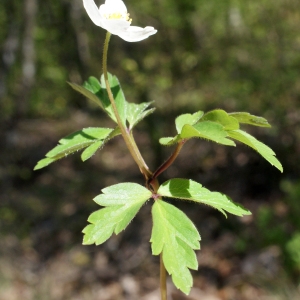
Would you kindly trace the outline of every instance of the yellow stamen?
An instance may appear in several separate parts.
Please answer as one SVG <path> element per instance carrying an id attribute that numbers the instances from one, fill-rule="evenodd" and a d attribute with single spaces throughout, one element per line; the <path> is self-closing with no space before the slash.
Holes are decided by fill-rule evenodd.
<path id="1" fill-rule="evenodd" d="M 132 20 L 130 17 L 130 15 L 128 12 L 126 15 L 126 21 L 130 22 L 131 24 Z"/>
<path id="2" fill-rule="evenodd" d="M 119 13 L 114 13 L 110 14 L 106 14 L 103 16 L 107 19 L 116 19 L 116 20 L 120 19 L 124 19 L 130 23 L 132 22 L 132 20 L 129 16 L 131 15 L 129 13 L 125 14 Z"/>

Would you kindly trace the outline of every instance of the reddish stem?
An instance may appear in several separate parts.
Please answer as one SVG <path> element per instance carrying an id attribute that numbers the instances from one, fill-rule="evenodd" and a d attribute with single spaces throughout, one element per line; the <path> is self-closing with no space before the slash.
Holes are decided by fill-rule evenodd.
<path id="1" fill-rule="evenodd" d="M 172 154 L 168 159 L 168 160 L 163 163 L 153 174 L 149 181 L 148 180 L 149 185 L 150 185 L 154 188 L 155 192 L 158 190 L 155 190 L 155 182 L 157 177 L 163 172 L 171 166 L 179 154 L 182 148 L 186 141 L 187 140 L 183 139 L 177 145 L 175 150 Z"/>

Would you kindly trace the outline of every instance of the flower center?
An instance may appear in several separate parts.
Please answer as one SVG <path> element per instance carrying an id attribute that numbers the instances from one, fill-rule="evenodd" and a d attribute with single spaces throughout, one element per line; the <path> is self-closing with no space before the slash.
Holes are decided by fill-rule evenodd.
<path id="1" fill-rule="evenodd" d="M 130 24 L 132 21 L 131 17 L 130 19 L 130 15 L 129 13 L 123 14 L 125 13 L 113 13 L 109 14 L 105 14 L 104 17 L 107 19 L 112 19 L 117 20 L 122 19 L 128 21 Z"/>

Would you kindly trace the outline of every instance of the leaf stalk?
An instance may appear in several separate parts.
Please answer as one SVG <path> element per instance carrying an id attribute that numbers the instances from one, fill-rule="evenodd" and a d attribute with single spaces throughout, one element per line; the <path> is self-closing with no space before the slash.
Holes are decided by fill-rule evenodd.
<path id="1" fill-rule="evenodd" d="M 174 151 L 168 159 L 153 173 L 152 177 L 149 181 L 149 185 L 153 185 L 153 184 L 158 176 L 173 164 L 174 160 L 175 161 L 181 150 L 186 141 L 187 140 L 183 139 L 177 145 Z"/>

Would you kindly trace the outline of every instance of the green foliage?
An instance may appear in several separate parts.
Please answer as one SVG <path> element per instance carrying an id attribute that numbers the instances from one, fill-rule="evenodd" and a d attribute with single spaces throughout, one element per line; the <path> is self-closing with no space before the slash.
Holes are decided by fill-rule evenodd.
<path id="1" fill-rule="evenodd" d="M 235 130 L 233 131 L 229 131 L 228 133 L 230 137 L 239 141 L 249 146 L 255 150 L 263 157 L 272 165 L 282 172 L 283 172 L 283 168 L 281 164 L 275 156 L 275 154 L 273 150 L 249 134 L 244 131 L 240 130 Z"/>
<path id="2" fill-rule="evenodd" d="M 288 213 L 289 218 L 296 230 L 300 232 L 300 217 L 299 219 L 300 213 L 300 207 L 299 203 L 300 195 L 300 184 L 299 180 L 296 180 L 296 182 L 293 182 L 288 180 L 284 180 L 281 184 L 281 188 L 285 193 L 286 195 L 284 201 L 287 205 L 289 208 L 289 215 Z"/>
<path id="3" fill-rule="evenodd" d="M 295 270 L 300 271 L 300 232 L 296 232 L 292 237 L 287 243 L 286 246 L 286 250 L 290 257 L 293 263 L 294 269 L 297 269 Z"/>
<path id="4" fill-rule="evenodd" d="M 127 120 L 129 124 L 129 130 L 131 130 L 141 121 L 146 117 L 152 113 L 154 112 L 155 108 L 147 109 L 152 103 L 153 102 L 147 102 L 145 103 L 136 104 L 134 103 L 127 103 L 127 110 L 126 114 L 127 116 Z"/>
<path id="5" fill-rule="evenodd" d="M 236 112 L 232 113 L 229 113 L 228 115 L 235 118 L 239 123 L 243 123 L 253 125 L 253 126 L 266 127 L 270 128 L 271 126 L 266 119 L 258 116 L 251 115 L 250 113 L 244 112 Z M 237 127 L 236 129 L 238 129 Z"/>
<path id="6" fill-rule="evenodd" d="M 103 74 L 100 81 L 96 78 L 91 76 L 88 80 L 84 82 L 83 87 L 76 84 L 70 84 L 72 88 L 79 92 L 95 103 L 99 105 L 108 115 L 113 121 L 117 123 L 117 120 L 114 114 L 112 106 L 107 93 L 105 81 Z M 118 80 L 117 77 L 110 74 L 108 74 L 108 81 L 115 100 L 116 106 L 123 124 L 124 126 L 126 120 L 127 102 Z"/>
<path id="7" fill-rule="evenodd" d="M 124 94 L 117 77 L 108 73 L 108 77 L 109 85 L 113 94 L 118 112 L 122 121 L 123 125 L 126 126 L 126 120 L 129 124 L 129 130 L 131 130 L 141 121 L 150 114 L 154 112 L 155 108 L 147 109 L 153 102 L 142 103 L 138 104 L 132 103 L 128 103 L 125 98 Z M 117 123 L 117 120 L 114 114 L 112 106 L 108 96 L 105 83 L 104 76 L 102 75 L 100 83 L 96 77 L 90 77 L 82 86 L 76 85 L 78 84 L 69 83 L 73 89 L 77 91 L 101 107 L 113 121 Z"/>
<path id="8" fill-rule="evenodd" d="M 115 102 L 121 121 L 125 127 L 126 125 L 126 121 L 127 103 L 122 89 L 121 88 L 119 81 L 116 76 L 114 76 L 110 74 L 108 74 L 108 80 Z M 98 92 L 102 103 L 103 104 L 106 111 L 111 118 L 117 123 L 116 117 L 115 117 L 111 103 L 109 99 L 108 93 L 106 87 L 105 81 L 104 79 L 104 75 L 102 75 L 101 78 L 101 87 Z"/>
<path id="9" fill-rule="evenodd" d="M 70 83 L 69 81 L 69 85 L 75 90 L 83 95 L 87 98 L 94 102 L 97 106 L 98 104 L 104 111 L 104 108 L 100 100 L 96 95 L 97 90 L 95 93 L 90 91 L 89 89 L 74 83 Z M 94 79 L 94 77 L 90 77 L 89 80 L 90 81 Z M 89 86 L 87 82 L 85 84 L 86 87 Z M 96 77 L 95 79 L 97 80 Z"/>
<path id="10" fill-rule="evenodd" d="M 201 121 L 193 126 L 187 125 L 184 126 L 181 134 L 181 138 L 188 139 L 196 137 L 207 139 L 221 144 L 231 146 L 235 146 L 235 143 L 230 140 L 227 138 L 228 134 L 223 126 L 217 123 L 209 121 Z"/>
<path id="11" fill-rule="evenodd" d="M 299 280 L 299 276 L 295 277 L 295 274 L 299 274 L 300 268 L 300 222 L 299 217 L 300 209 L 299 205 L 300 189 L 300 185 L 298 181 L 293 182 L 288 180 L 281 181 L 281 189 L 285 194 L 284 198 L 276 201 L 273 205 L 264 205 L 260 206 L 257 212 L 254 224 L 257 226 L 256 231 L 258 231 L 259 235 L 252 238 L 248 238 L 246 241 L 246 248 L 250 246 L 256 245 L 257 248 L 263 248 L 275 245 L 281 249 L 285 269 L 294 277 L 292 278 Z"/>
<path id="12" fill-rule="evenodd" d="M 228 115 L 224 110 L 218 109 L 216 110 L 211 111 L 207 113 L 206 113 L 202 119 L 204 121 L 209 121 L 218 123 L 222 125 L 226 131 L 231 130 L 235 130 L 239 129 L 239 123 L 237 119 L 233 117 Z"/>
<path id="13" fill-rule="evenodd" d="M 299 0 L 279 1 L 266 0 L 238 1 L 182 1 L 166 0 L 158 4 L 133 0 L 127 4 L 131 14 L 137 17 L 135 21 L 142 22 L 144 26 L 153 18 L 160 21 L 165 34 L 157 34 L 155 42 L 145 41 L 137 47 L 118 47 L 109 49 L 113 68 L 122 65 L 126 58 L 134 62 L 136 67 L 131 69 L 119 68 L 118 71 L 122 80 L 122 87 L 137 99 L 141 99 L 141 91 L 154 99 L 169 99 L 162 101 L 157 101 L 158 109 L 171 105 L 175 112 L 181 109 L 207 109 L 218 107 L 255 112 L 263 112 L 263 115 L 270 115 L 270 107 L 277 124 L 282 123 L 287 112 L 300 107 L 297 100 L 299 71 L 298 63 L 300 55 L 297 45 L 300 23 L 298 12 Z M 57 107 L 52 104 L 59 94 L 67 103 L 60 106 L 60 116 L 65 116 L 77 104 L 74 100 L 74 96 L 65 85 L 65 81 L 78 76 L 89 67 L 92 74 L 98 74 L 100 69 L 101 51 L 99 43 L 104 34 L 86 18 L 81 19 L 80 31 L 76 33 L 78 22 L 72 20 L 72 9 L 68 9 L 65 2 L 43 2 L 39 5 L 34 32 L 37 67 L 37 77 L 30 103 L 31 112 L 33 116 L 49 115 L 56 118 Z M 4 46 L 9 33 L 17 25 L 19 45 L 14 66 L 4 78 L 7 83 L 7 94 L 3 101 L 3 112 L 11 105 L 18 96 L 16 89 L 22 71 L 21 44 L 25 22 L 24 8 L 10 1 L 1 1 L 0 8 L 1 15 L 0 40 Z M 53 75 L 52 69 L 59 69 L 63 76 Z M 154 97 L 152 93 L 152 87 L 156 87 Z M 176 49 L 171 56 L 169 49 Z M 133 82 L 136 88 L 132 90 Z"/>
<path id="14" fill-rule="evenodd" d="M 300 194 L 300 184 L 298 180 L 294 182 L 286 180 L 281 183 L 282 190 L 285 192 L 284 204 L 288 210 L 285 218 L 283 223 L 285 226 L 289 226 L 289 230 L 285 232 L 284 236 L 284 244 L 280 243 L 283 249 L 282 249 L 285 254 L 285 262 L 288 267 L 293 273 L 293 276 L 295 271 L 299 274 L 300 268 L 300 218 L 299 220 L 300 210 L 299 202 Z M 277 217 L 273 222 L 279 226 Z M 275 243 L 279 244 L 278 239 Z M 292 233 L 291 230 L 291 226 L 292 228 Z"/>
<path id="15" fill-rule="evenodd" d="M 238 216 L 249 215 L 252 213 L 243 207 L 239 204 L 235 203 L 227 196 L 218 192 L 212 192 L 202 186 L 201 184 L 189 179 L 180 179 L 176 178 L 167 181 L 160 186 L 157 193 L 161 196 L 175 198 L 183 200 L 189 200 L 208 205 L 220 211 L 226 216 L 225 211 Z"/>
<path id="16" fill-rule="evenodd" d="M 228 136 L 241 142 L 249 146 L 255 150 L 271 164 L 282 172 L 283 170 L 281 163 L 277 159 L 273 150 L 246 132 L 239 129 L 239 123 L 244 123 L 249 124 L 254 126 L 267 127 L 271 127 L 267 120 L 261 117 L 255 116 L 245 112 L 238 112 L 229 114 L 222 110 L 214 110 L 204 115 L 202 119 L 211 121 L 216 122 L 222 125 L 227 132 Z"/>
<path id="17" fill-rule="evenodd" d="M 151 238 L 152 250 L 153 255 L 158 255 L 162 252 L 163 261 L 167 271 L 172 277 L 175 286 L 188 295 L 193 283 L 193 279 L 188 269 L 188 268 L 196 270 L 198 265 L 195 253 L 193 250 L 200 249 L 200 243 L 199 245 L 200 236 L 194 225 L 190 220 L 183 212 L 172 205 L 160 200 L 156 200 L 152 208 L 153 226 Z"/>
<path id="18" fill-rule="evenodd" d="M 176 129 L 178 134 L 180 134 L 182 130 L 184 125 L 188 125 L 187 124 L 192 126 L 197 123 L 202 116 L 203 116 L 204 112 L 200 111 L 197 112 L 193 114 L 183 114 L 177 117 L 175 120 Z"/>
<path id="19" fill-rule="evenodd" d="M 39 161 L 33 170 L 37 170 L 47 166 L 53 162 L 76 152 L 85 148 L 81 156 L 82 160 L 84 161 L 91 157 L 91 156 L 109 140 L 120 133 L 118 127 L 116 129 L 104 128 L 86 128 L 79 131 L 73 133 L 67 136 L 60 140 L 58 145 L 47 153 L 45 158 Z"/>
<path id="20" fill-rule="evenodd" d="M 179 134 L 172 138 L 170 137 L 160 139 L 160 143 L 163 145 L 172 145 L 180 142 L 185 139 L 186 140 L 197 137 L 213 141 L 224 145 L 235 146 L 235 144 L 230 138 L 237 140 L 249 146 L 255 150 L 272 165 L 282 172 L 284 171 L 281 164 L 277 159 L 273 150 L 249 134 L 244 131 L 240 130 L 240 123 L 246 123 L 255 126 L 266 127 L 270 127 L 270 126 L 266 119 L 243 112 L 237 112 L 229 114 L 223 110 L 217 109 L 204 114 L 202 112 L 198 112 L 192 115 L 188 114 L 181 115 L 175 119 L 176 129 Z"/>
<path id="21" fill-rule="evenodd" d="M 210 140 L 221 144 L 234 146 L 233 142 L 227 139 L 227 134 L 224 127 L 203 117 L 204 112 L 200 111 L 193 114 L 184 114 L 177 117 L 175 121 L 176 129 L 178 133 L 174 138 L 161 138 L 159 142 L 163 145 L 172 145 L 181 141 L 184 139 L 196 138 L 202 138 Z"/>
<path id="22" fill-rule="evenodd" d="M 185 106 L 228 106 L 239 110 L 262 111 L 281 117 L 299 107 L 297 100 L 299 71 L 298 31 L 299 25 L 298 0 L 282 1 L 260 0 L 248 1 L 190 1 L 161 1 L 153 5 L 149 2 L 133 0 L 131 8 L 144 15 L 146 21 L 149 16 L 160 19 L 166 34 L 156 37 L 162 47 L 145 42 L 148 54 L 141 50 L 135 53 L 135 59 L 130 59 L 132 68 L 122 75 L 131 94 L 136 93 L 137 98 L 153 97 L 166 100 L 159 103 L 160 107 L 171 108 L 176 111 Z M 88 61 L 89 53 L 84 51 L 94 44 L 99 56 L 98 45 L 99 39 L 91 40 L 87 45 L 85 26 L 80 26 L 79 33 L 76 20 L 70 21 L 76 8 L 66 9 L 65 4 L 41 2 L 36 28 L 32 28 L 36 41 L 37 77 L 31 98 L 30 109 L 33 116 L 46 112 L 52 117 L 57 111 L 68 112 L 71 104 L 66 105 L 69 95 L 64 86 L 66 78 L 79 74 L 81 69 L 90 65 L 98 67 L 94 60 Z M 253 148 L 271 164 L 282 172 L 282 166 L 271 149 L 240 128 L 241 124 L 265 127 L 270 127 L 269 123 L 263 118 L 244 112 L 227 113 L 219 109 L 205 113 L 201 112 L 180 115 L 175 122 L 177 133 L 175 137 L 159 139 L 162 145 L 173 145 L 192 138 L 201 138 L 230 146 L 236 145 L 231 139 L 239 141 Z M 192 241 L 183 240 L 183 235 L 192 232 L 178 227 L 182 218 L 188 225 L 185 215 L 163 201 L 157 200 L 153 207 L 154 228 L 156 232 L 152 246 L 157 243 L 165 255 L 164 259 L 176 285 L 186 292 L 191 285 L 188 268 L 195 267 L 194 253 L 196 233 L 192 233 Z M 136 184 L 121 184 L 104 189 L 97 203 L 107 207 L 91 215 L 89 220 L 92 224 L 86 227 L 85 237 L 89 243 L 101 243 L 114 232 L 118 233 L 124 229 L 152 192 Z M 38 162 L 35 169 L 40 169 L 63 157 L 84 149 L 81 157 L 83 161 L 87 160 L 110 139 L 119 134 L 119 129 L 99 128 L 86 128 L 59 141 L 59 145 L 46 154 L 46 158 Z M 160 186 L 159 193 L 165 197 L 177 198 L 207 204 L 221 211 L 243 216 L 250 212 L 221 194 L 209 191 L 196 182 L 186 179 L 171 179 Z M 23 35 L 22 22 L 26 22 L 21 6 L 16 5 L 11 1 L 3 1 L 0 5 L 0 37 L 4 45 L 18 44 Z M 109 74 L 109 81 L 122 122 L 130 131 L 144 118 L 155 110 L 148 108 L 150 103 L 135 104 L 127 102 L 117 78 Z M 4 80 L 1 90 L 5 94 L 6 84 L 9 91 L 1 103 L 3 116 L 13 112 L 14 99 L 21 99 L 22 89 L 18 88 L 21 81 L 22 59 L 18 59 L 15 66 L 5 65 Z M 72 87 L 102 108 L 112 120 L 116 121 L 107 93 L 103 77 L 99 80 L 91 76 L 83 86 L 71 83 Z M 299 260 L 299 236 L 295 234 L 286 247 L 297 264 Z M 132 47 L 120 47 L 112 53 L 115 65 L 119 65 L 126 55 L 132 56 Z M 273 227 L 267 222 L 262 222 L 265 232 L 274 236 L 285 236 L 282 228 Z M 3 53 L 6 63 L 22 56 L 20 48 L 17 52 Z M 295 219 L 299 223 L 297 198 L 293 210 Z M 267 212 L 262 219 L 267 220 L 271 212 Z M 19 30 L 18 37 L 10 34 Z M 173 56 L 169 55 L 171 49 L 175 49 Z M 144 76 L 148 72 L 152 72 L 153 76 Z M 183 270 L 183 279 L 178 278 Z M 67 57 L 64 49 L 68 49 Z"/>
<path id="23" fill-rule="evenodd" d="M 197 260 L 194 250 L 200 249 L 200 236 L 196 228 L 184 213 L 172 205 L 162 201 L 160 197 L 173 198 L 192 201 L 208 205 L 218 210 L 227 217 L 227 212 L 241 217 L 252 213 L 239 204 L 235 203 L 226 195 L 216 192 L 212 192 L 205 188 L 201 184 L 189 179 L 176 179 L 168 180 L 160 186 L 153 196 L 150 190 L 134 183 L 122 183 L 102 189 L 102 193 L 94 199 L 96 203 L 105 207 L 91 214 L 87 221 L 92 223 L 85 227 L 83 244 L 103 244 L 113 233 L 117 234 L 124 230 L 137 213 L 143 204 L 151 197 L 156 199 L 152 209 L 153 227 L 151 238 L 153 255 L 161 254 L 164 264 L 176 287 L 188 294 L 193 284 L 193 280 L 189 269 L 197 269 Z M 217 109 L 204 114 L 201 110 L 193 114 L 182 114 L 175 119 L 177 134 L 174 138 L 160 138 L 160 143 L 164 145 L 172 145 L 194 138 L 201 138 L 225 145 L 236 146 L 232 139 L 240 141 L 254 149 L 273 165 L 282 171 L 282 166 L 271 149 L 244 131 L 240 130 L 240 122 L 256 126 L 271 127 L 265 119 L 243 112 L 229 114 L 223 110 Z M 43 168 L 54 161 L 85 148 L 81 156 L 83 162 L 89 158 L 110 139 L 119 134 L 121 130 L 117 129 L 101 128 L 88 128 L 74 133 L 60 140 L 58 145 L 46 154 L 46 158 L 38 162 L 35 169 Z M 117 78 L 109 73 L 108 80 L 122 124 L 130 132 L 140 121 L 153 112 L 154 108 L 148 109 L 150 102 L 138 104 L 127 102 Z M 99 105 L 114 122 L 118 123 L 115 115 L 106 88 L 103 75 L 100 82 L 92 76 L 81 86 L 70 84 L 74 89 Z"/>
<path id="24" fill-rule="evenodd" d="M 135 183 L 120 183 L 103 189 L 101 194 L 94 198 L 95 203 L 106 207 L 91 214 L 88 220 L 91 224 L 85 227 L 83 231 L 84 235 L 83 244 L 87 245 L 95 243 L 97 245 L 101 244 L 107 240 L 113 233 L 117 234 L 124 230 L 145 202 L 151 197 L 152 193 L 144 187 Z"/>
<path id="25" fill-rule="evenodd" d="M 86 148 L 81 155 L 82 161 L 89 159 L 98 149 L 102 148 L 105 143 L 112 138 L 121 133 L 117 126 L 115 129 L 101 128 L 87 128 L 76 132 L 60 140 L 57 146 L 46 154 L 46 158 L 39 161 L 33 170 L 37 170 L 47 166 L 53 162 L 77 151 Z M 127 102 L 118 80 L 116 76 L 108 74 L 109 82 L 122 123 L 126 126 L 126 122 L 128 122 L 130 131 L 141 121 L 150 114 L 154 112 L 155 108 L 146 109 L 151 105 L 152 102 L 136 104 Z M 82 86 L 76 85 L 78 84 L 69 83 L 71 87 L 101 107 L 113 121 L 117 122 L 106 89 L 104 78 L 102 75 L 101 79 L 101 83 L 94 77 L 90 77 Z"/>
<path id="26" fill-rule="evenodd" d="M 250 113 L 244 112 L 238 112 L 228 113 L 225 111 L 220 109 L 216 109 L 216 110 L 209 111 L 209 112 L 205 114 L 201 120 L 208 120 L 214 122 L 216 122 L 224 126 L 224 129 L 227 131 L 240 129 L 240 124 L 248 124 L 253 126 L 266 127 L 271 127 L 271 126 L 265 118 L 257 116 L 251 115 Z"/>

